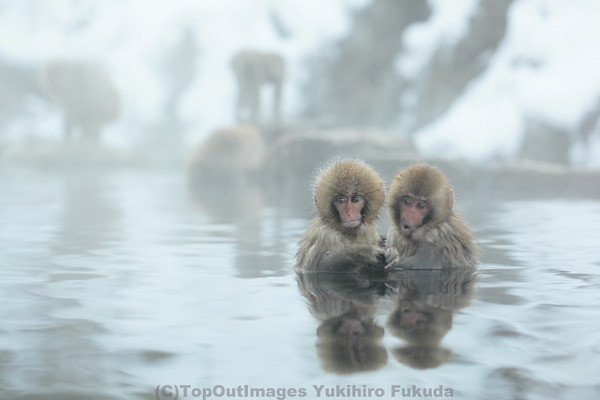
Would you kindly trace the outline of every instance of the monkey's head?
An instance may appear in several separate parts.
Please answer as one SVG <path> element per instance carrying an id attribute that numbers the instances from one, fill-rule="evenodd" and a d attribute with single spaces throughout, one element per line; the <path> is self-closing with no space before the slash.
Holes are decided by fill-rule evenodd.
<path id="1" fill-rule="evenodd" d="M 385 194 L 382 180 L 372 168 L 362 161 L 350 160 L 341 160 L 334 163 L 322 171 L 317 179 L 314 191 L 314 198 L 316 206 L 324 222 L 334 229 L 347 231 L 356 229 L 363 224 L 372 224 L 378 217 L 378 212 L 385 199 Z"/>
<path id="2" fill-rule="evenodd" d="M 433 307 L 418 301 L 400 301 L 389 316 L 387 322 L 389 331 L 393 335 L 403 339 L 412 345 L 429 346 L 437 346 L 452 327 L 453 315 L 451 311 L 445 309 Z"/>
<path id="3" fill-rule="evenodd" d="M 318 354 L 324 370 L 341 374 L 347 374 L 377 370 L 385 365 L 388 359 L 387 351 L 381 343 L 381 339 L 384 335 L 384 329 L 375 323 L 373 319 L 365 316 L 361 316 L 351 311 L 342 315 L 331 318 L 323 323 L 317 330 L 318 341 L 316 345 Z"/>
<path id="4" fill-rule="evenodd" d="M 406 237 L 414 236 L 417 232 L 425 232 L 425 227 L 432 227 L 446 220 L 449 216 L 454 204 L 454 195 L 453 190 L 445 176 L 438 168 L 417 163 L 402 170 L 395 177 L 390 186 L 387 206 L 389 215 L 401 234 Z"/>

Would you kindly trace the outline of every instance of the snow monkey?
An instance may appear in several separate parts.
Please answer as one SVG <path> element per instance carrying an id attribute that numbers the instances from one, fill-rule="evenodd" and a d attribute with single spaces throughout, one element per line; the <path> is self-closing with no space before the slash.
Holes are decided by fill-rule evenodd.
<path id="1" fill-rule="evenodd" d="M 252 127 L 245 125 L 238 125 L 216 130 L 205 139 L 192 154 L 189 161 L 189 175 L 190 183 L 201 193 L 207 189 L 205 184 L 210 183 L 211 187 L 217 184 L 221 187 L 230 187 L 249 182 L 251 174 L 255 173 L 261 164 L 265 151 L 264 141 L 259 132 Z"/>
<path id="2" fill-rule="evenodd" d="M 391 223 L 388 233 L 388 245 L 398 250 L 400 257 L 396 266 L 415 268 L 436 269 L 450 267 L 472 267 L 476 265 L 479 255 L 479 249 L 468 226 L 454 209 L 454 192 L 444 174 L 437 168 L 428 165 L 416 164 L 401 170 L 392 181 L 388 194 L 387 208 Z"/>
<path id="3" fill-rule="evenodd" d="M 80 128 L 82 138 L 94 142 L 99 141 L 100 131 L 103 125 L 116 119 L 120 110 L 120 98 L 117 89 L 108 73 L 99 65 L 92 62 L 58 59 L 47 62 L 40 67 L 39 77 L 42 90 L 61 110 L 64 123 L 65 139 L 70 140 L 75 128 Z"/>
<path id="4" fill-rule="evenodd" d="M 264 53 L 251 50 L 244 50 L 235 54 L 231 61 L 231 65 L 237 81 L 238 87 L 238 97 L 236 107 L 236 117 L 238 122 L 246 122 L 255 124 L 259 124 L 260 114 L 260 100 L 261 90 L 265 85 L 273 85 L 273 121 L 277 124 L 280 120 L 280 114 L 282 89 L 285 72 L 285 60 L 279 54 L 273 53 Z"/>
<path id="5" fill-rule="evenodd" d="M 299 242 L 299 247 L 296 257 L 295 271 L 318 271 L 355 272 L 365 267 L 383 270 L 385 266 L 398 257 L 395 250 L 382 247 L 383 242 L 375 227 L 379 209 L 384 202 L 385 196 L 382 180 L 374 170 L 364 162 L 355 160 L 338 160 L 319 173 L 314 188 L 314 201 L 318 212 Z"/>

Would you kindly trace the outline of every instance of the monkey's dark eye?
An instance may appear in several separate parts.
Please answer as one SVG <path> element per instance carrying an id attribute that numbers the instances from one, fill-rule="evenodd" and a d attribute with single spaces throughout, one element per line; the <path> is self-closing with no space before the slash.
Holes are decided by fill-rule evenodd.
<path id="1" fill-rule="evenodd" d="M 336 195 L 335 201 L 338 203 L 345 203 L 347 199 L 346 198 L 345 196 L 339 195 L 337 197 Z"/>
<path id="2" fill-rule="evenodd" d="M 423 210 L 427 208 L 427 204 L 424 202 L 418 202 L 416 206 L 418 209 Z"/>
<path id="3" fill-rule="evenodd" d="M 354 195 L 351 197 L 351 201 L 354 203 L 356 203 L 360 202 L 361 198 L 359 195 Z"/>
<path id="4" fill-rule="evenodd" d="M 408 198 L 404 198 L 402 201 L 403 205 L 406 206 L 410 206 L 411 204 L 411 200 Z"/>

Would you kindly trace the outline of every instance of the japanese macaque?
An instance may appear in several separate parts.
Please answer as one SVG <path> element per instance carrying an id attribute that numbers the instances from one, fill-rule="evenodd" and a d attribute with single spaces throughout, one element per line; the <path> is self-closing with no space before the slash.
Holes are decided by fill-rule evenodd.
<path id="1" fill-rule="evenodd" d="M 400 256 L 390 268 L 399 267 L 435 269 L 441 268 L 467 267 L 476 265 L 480 253 L 468 226 L 454 209 L 454 192 L 443 173 L 438 169 L 432 166 L 417 164 L 401 170 L 394 178 L 389 189 L 387 206 L 391 223 L 388 233 L 388 245 L 398 250 Z"/>
<path id="2" fill-rule="evenodd" d="M 296 257 L 295 271 L 321 271 L 356 272 L 361 266 L 378 267 L 382 268 L 394 260 L 397 255 L 394 250 L 384 248 L 381 238 L 375 227 L 379 209 L 385 200 L 382 180 L 372 168 L 361 161 L 349 160 L 341 160 L 324 169 L 318 176 L 314 188 L 314 200 L 318 212 L 311 222 L 309 227 L 301 239 Z"/>
<path id="3" fill-rule="evenodd" d="M 260 165 L 265 151 L 265 144 L 259 132 L 250 126 L 239 125 L 227 128 L 219 129 L 212 133 L 193 153 L 189 161 L 189 177 L 191 188 L 207 192 L 206 184 L 212 184 L 222 188 L 234 187 L 247 182 L 251 174 L 255 172 Z"/>
<path id="4" fill-rule="evenodd" d="M 120 106 L 120 98 L 116 87 L 107 72 L 97 64 L 89 62 L 68 60 L 54 60 L 46 63 L 40 68 L 39 76 L 42 92 L 60 108 L 63 118 L 65 136 L 67 140 L 71 139 L 73 132 L 76 128 L 80 128 L 82 138 L 94 142 L 98 141 L 102 126 L 118 117 Z"/>
<path id="5" fill-rule="evenodd" d="M 249 50 L 239 51 L 232 59 L 231 64 L 237 81 L 238 89 L 238 97 L 236 107 L 236 117 L 238 122 L 247 122 L 255 124 L 259 123 L 261 113 L 260 102 L 261 91 L 264 86 L 273 85 L 273 113 L 272 117 L 274 122 L 278 123 L 280 119 L 281 100 L 285 70 L 285 60 L 279 55 L 275 53 L 265 53 Z"/>

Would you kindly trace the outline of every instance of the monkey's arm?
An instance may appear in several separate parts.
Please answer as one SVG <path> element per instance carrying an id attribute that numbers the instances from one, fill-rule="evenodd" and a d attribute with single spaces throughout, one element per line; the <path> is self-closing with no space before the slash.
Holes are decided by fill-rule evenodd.
<path id="1" fill-rule="evenodd" d="M 409 244 L 408 251 L 405 247 L 406 241 L 394 228 L 390 227 L 387 238 L 387 245 L 396 250 L 397 257 L 385 268 L 389 270 L 406 268 L 413 269 L 440 269 L 444 267 L 444 262 L 443 250 L 440 246 L 436 244 L 435 238 L 424 238 L 415 244 L 416 248 Z"/>
<path id="2" fill-rule="evenodd" d="M 465 225 L 458 225 L 458 221 L 452 221 L 452 223 L 443 223 L 431 231 L 420 242 L 415 253 L 411 256 L 401 261 L 406 265 L 412 268 L 431 269 L 451 268 L 472 266 L 477 263 L 478 249 Z"/>
<path id="3" fill-rule="evenodd" d="M 416 269 L 440 269 L 444 267 L 444 260 L 441 249 L 433 243 L 421 242 L 416 253 L 411 256 L 400 256 L 398 260 L 399 265 L 407 268 Z"/>
<path id="4" fill-rule="evenodd" d="M 433 243 L 425 240 L 420 242 L 412 255 L 405 255 L 407 251 L 405 250 L 403 255 L 398 250 L 398 246 L 402 248 L 400 237 L 393 231 L 391 229 L 388 235 L 389 248 L 395 250 L 395 255 L 386 266 L 386 270 L 407 268 L 414 269 L 439 269 L 443 267 L 443 253 L 441 248 Z M 414 251 L 409 250 L 409 254 Z"/>
<path id="5" fill-rule="evenodd" d="M 317 262 L 317 270 L 335 272 L 355 272 L 363 268 L 368 268 L 383 269 L 388 262 L 390 252 L 386 249 L 373 245 L 358 245 L 347 248 L 325 252 Z"/>

